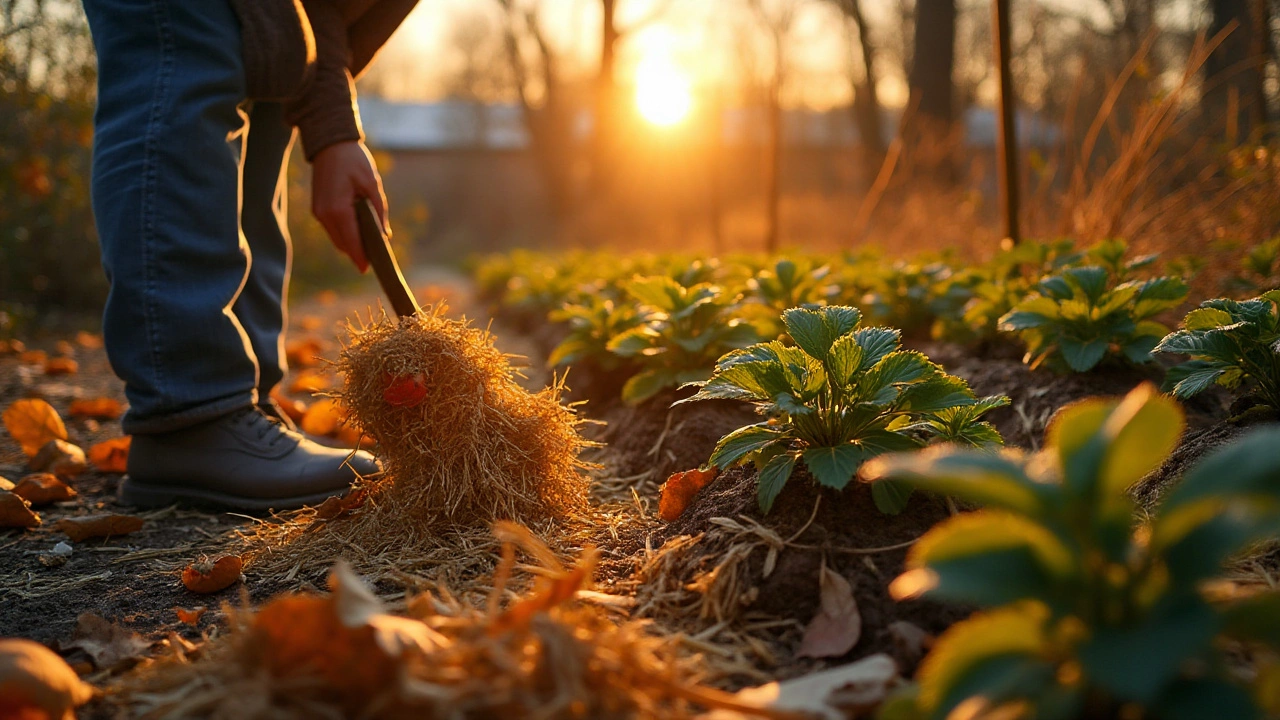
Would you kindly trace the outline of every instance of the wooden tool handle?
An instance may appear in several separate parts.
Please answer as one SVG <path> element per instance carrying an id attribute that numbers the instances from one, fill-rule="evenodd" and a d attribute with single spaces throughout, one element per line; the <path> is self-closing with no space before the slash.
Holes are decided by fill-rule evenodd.
<path id="1" fill-rule="evenodd" d="M 403 317 L 418 314 L 420 308 L 399 267 L 390 244 L 388 236 L 384 233 L 376 211 L 371 201 L 366 198 L 357 201 L 355 206 L 363 250 L 383 290 L 388 297 L 391 305 L 398 316 Z"/>

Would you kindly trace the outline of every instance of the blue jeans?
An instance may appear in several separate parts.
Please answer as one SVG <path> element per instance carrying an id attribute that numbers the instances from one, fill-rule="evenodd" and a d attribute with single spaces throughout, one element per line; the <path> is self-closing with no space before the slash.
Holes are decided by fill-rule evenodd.
<path id="1" fill-rule="evenodd" d="M 104 315 L 104 341 L 113 370 L 124 381 L 130 408 L 124 419 L 124 431 L 133 434 L 181 429 L 254 404 L 281 380 L 286 368 L 282 349 L 291 248 L 285 222 L 287 161 L 294 134 L 278 103 L 251 103 L 246 97 L 239 22 L 227 0 L 83 0 L 98 56 L 99 86 L 91 191 L 104 268 L 111 287 Z"/>

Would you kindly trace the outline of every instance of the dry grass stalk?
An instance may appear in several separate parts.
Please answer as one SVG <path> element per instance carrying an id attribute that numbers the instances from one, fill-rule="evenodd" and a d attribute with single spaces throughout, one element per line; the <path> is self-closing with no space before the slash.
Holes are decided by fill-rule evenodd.
<path id="1" fill-rule="evenodd" d="M 500 518 L 534 525 L 541 533 L 554 533 L 557 522 L 586 512 L 587 481 L 578 455 L 588 443 L 578 434 L 579 418 L 560 402 L 560 383 L 533 394 L 518 385 L 509 357 L 494 347 L 492 334 L 444 316 L 441 304 L 409 319 L 373 318 L 352 330 L 336 366 L 345 379 L 338 398 L 362 430 L 377 440 L 384 475 L 366 479 L 354 493 L 360 505 L 329 520 L 310 509 L 290 516 L 281 523 L 262 523 L 249 538 L 250 564 L 255 574 L 285 579 L 321 571 L 343 556 L 359 570 L 379 578 L 398 573 L 453 572 L 446 580 L 483 573 L 491 567 L 489 523 Z M 384 394 L 392 379 L 413 378 L 427 389 L 425 400 L 413 405 L 389 403 Z"/>
<path id="2" fill-rule="evenodd" d="M 589 587 L 595 555 L 589 551 L 573 566 L 566 566 L 526 528 L 499 522 L 494 531 L 504 544 L 488 607 L 479 611 L 445 593 L 420 595 L 407 602 L 407 618 L 387 615 L 372 595 L 349 570 L 334 570 L 332 597 L 285 596 L 264 607 L 258 615 L 235 613 L 232 633 L 207 643 L 196 660 L 181 654 L 153 666 L 115 688 L 111 699 L 135 717 L 253 718 L 371 717 L 394 718 L 518 717 L 533 718 L 692 718 L 700 708 L 748 710 L 762 718 L 785 715 L 744 705 L 728 694 L 699 685 L 698 659 L 681 650 L 679 641 L 657 637 L 644 622 L 615 623 L 599 606 L 575 599 Z M 502 606 L 506 581 L 516 569 L 517 549 L 534 561 L 535 590 Z"/>

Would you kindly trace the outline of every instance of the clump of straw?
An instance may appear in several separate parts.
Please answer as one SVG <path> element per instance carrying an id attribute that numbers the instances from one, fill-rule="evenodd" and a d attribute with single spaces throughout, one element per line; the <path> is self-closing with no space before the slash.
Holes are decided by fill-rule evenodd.
<path id="1" fill-rule="evenodd" d="M 338 399 L 364 433 L 375 439 L 385 471 L 381 477 L 366 479 L 347 501 L 339 517 L 333 517 L 322 508 L 302 510 L 284 522 L 261 524 L 250 539 L 250 564 L 256 574 L 290 581 L 301 573 L 304 578 L 342 556 L 377 579 L 396 574 L 426 572 L 434 576 L 473 577 L 492 565 L 484 552 L 493 520 L 511 520 L 539 527 L 542 531 L 586 511 L 587 484 L 578 453 L 588 444 L 577 431 L 580 421 L 560 400 L 560 382 L 533 394 L 518 384 L 509 356 L 496 348 L 491 333 L 445 316 L 442 304 L 411 317 L 398 319 L 382 316 L 352 329 L 336 366 L 345 378 Z M 426 390 L 425 397 L 408 402 L 386 392 L 391 384 L 408 378 Z"/>
<path id="2" fill-rule="evenodd" d="M 560 402 L 559 383 L 533 394 L 518 384 L 508 356 L 495 347 L 491 333 L 444 316 L 440 304 L 413 317 L 398 319 L 383 317 L 354 330 L 336 365 L 345 382 L 338 398 L 365 432 L 379 442 L 379 456 L 396 488 L 388 499 L 417 516 L 438 515 L 451 520 L 486 523 L 495 519 L 523 520 L 560 516 L 583 506 L 587 486 L 577 459 L 585 443 L 578 432 L 578 418 Z M 414 404 L 393 404 L 384 396 L 390 383 L 405 377 L 426 387 L 426 399 Z"/>

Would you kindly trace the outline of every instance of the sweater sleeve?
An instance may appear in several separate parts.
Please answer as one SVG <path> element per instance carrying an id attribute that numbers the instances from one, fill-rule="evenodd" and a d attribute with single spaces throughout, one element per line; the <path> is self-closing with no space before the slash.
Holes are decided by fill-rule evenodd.
<path id="1" fill-rule="evenodd" d="M 351 57 L 347 26 L 340 9 L 330 0 L 303 0 L 303 5 L 310 20 L 315 39 L 316 59 L 314 77 L 306 92 L 287 104 L 287 116 L 290 123 L 298 126 L 305 156 L 310 161 L 323 149 L 336 143 L 363 139 L 355 95 L 354 81 L 349 68 Z"/>

